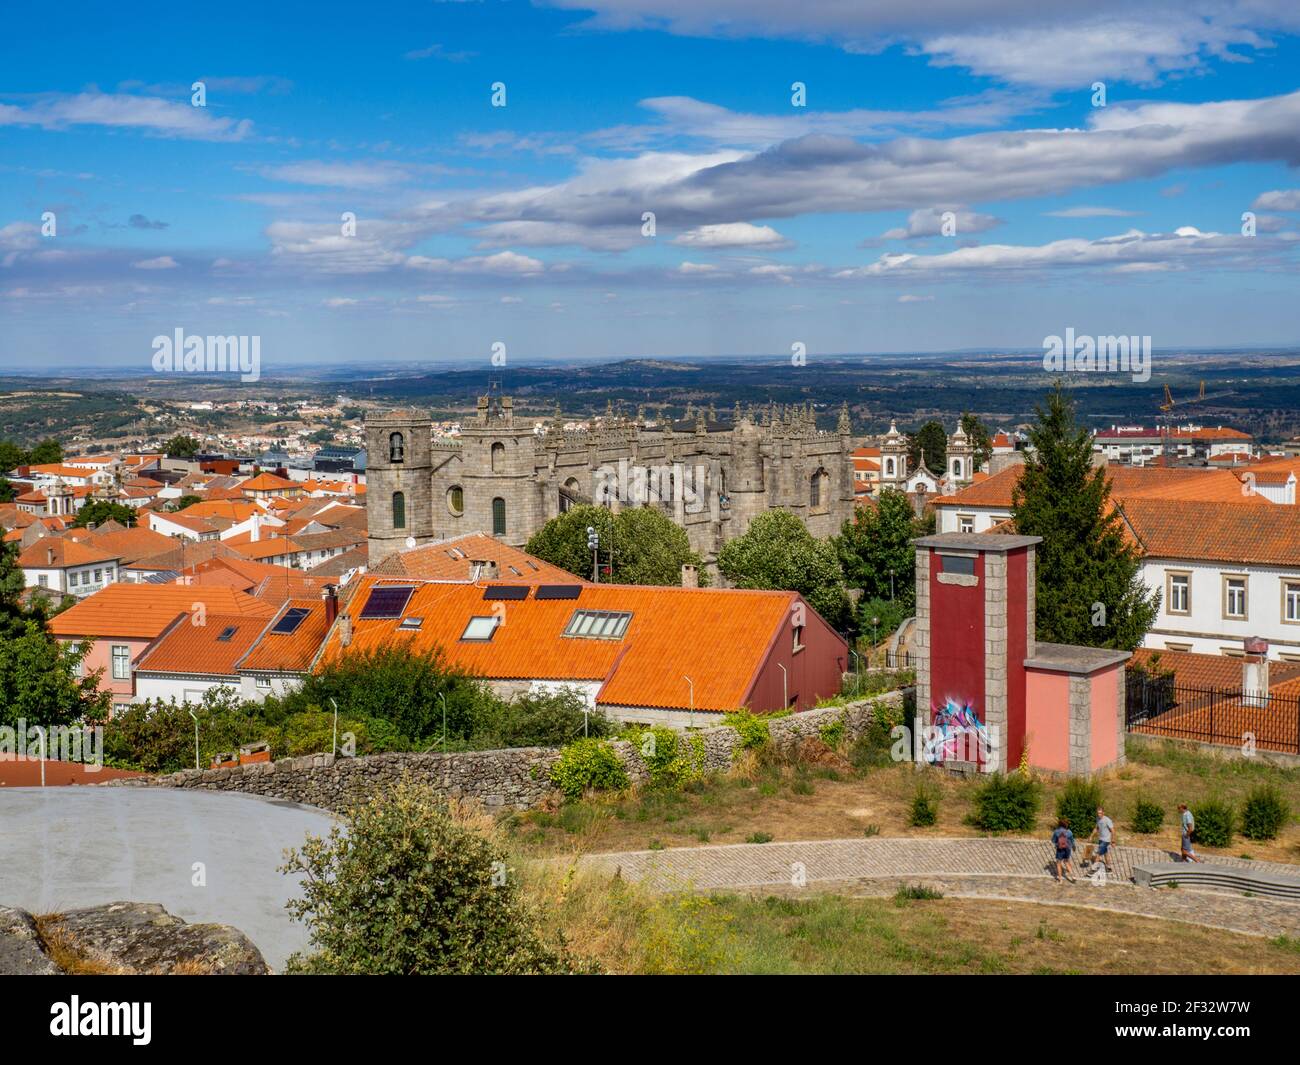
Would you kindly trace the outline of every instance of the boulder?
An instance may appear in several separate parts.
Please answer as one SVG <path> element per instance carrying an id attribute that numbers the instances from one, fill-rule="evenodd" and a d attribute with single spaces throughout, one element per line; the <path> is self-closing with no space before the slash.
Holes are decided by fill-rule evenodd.
<path id="1" fill-rule="evenodd" d="M 61 971 L 43 950 L 35 921 L 31 914 L 23 910 L 0 906 L 0 976 L 25 975 L 59 975 Z"/>
<path id="2" fill-rule="evenodd" d="M 134 975 L 178 974 L 253 975 L 270 972 L 259 950 L 243 933 L 230 926 L 212 923 L 190 924 L 155 903 L 116 902 L 91 908 L 70 911 L 42 918 L 39 924 L 22 911 L 0 910 L 0 915 L 9 913 L 21 915 L 10 919 L 13 931 L 6 935 L 4 921 L 0 916 L 0 972 L 4 972 L 4 942 L 9 941 L 18 960 L 18 945 L 26 938 L 45 958 L 53 972 L 67 972 Z"/>

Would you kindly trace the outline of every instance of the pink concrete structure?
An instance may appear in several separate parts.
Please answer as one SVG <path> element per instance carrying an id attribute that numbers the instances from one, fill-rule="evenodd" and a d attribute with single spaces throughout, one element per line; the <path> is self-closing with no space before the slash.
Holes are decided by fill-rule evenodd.
<path id="1" fill-rule="evenodd" d="M 1003 772 L 1016 768 L 1024 755 L 1032 768 L 1069 775 L 1088 775 L 1123 762 L 1123 666 L 1129 652 L 1037 642 L 1035 633 L 1036 595 L 1035 547 L 1041 538 L 1015 535 L 949 533 L 916 539 L 916 595 L 917 707 L 925 733 L 918 729 L 916 756 L 921 760 Z"/>

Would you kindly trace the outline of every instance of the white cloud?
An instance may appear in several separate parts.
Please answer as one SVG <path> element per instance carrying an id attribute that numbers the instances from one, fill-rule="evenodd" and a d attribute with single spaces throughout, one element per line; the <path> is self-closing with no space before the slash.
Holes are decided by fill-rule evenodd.
<path id="1" fill-rule="evenodd" d="M 387 162 L 364 162 L 348 163 L 311 160 L 265 168 L 260 171 L 267 178 L 281 182 L 317 186 L 357 189 L 383 188 L 411 180 L 412 174 L 408 168 Z"/>
<path id="2" fill-rule="evenodd" d="M 717 266 L 712 264 L 705 264 L 683 261 L 677 268 L 676 272 L 681 275 L 686 276 L 695 276 L 712 274 L 718 270 Z"/>
<path id="3" fill-rule="evenodd" d="M 953 231 L 950 235 L 956 237 L 983 232 L 1002 224 L 1002 220 L 994 216 L 960 209 L 954 206 L 944 208 L 938 207 L 920 209 L 910 212 L 906 226 L 891 229 L 882 234 L 881 240 L 918 239 L 943 235 L 945 215 L 952 214 Z"/>
<path id="4" fill-rule="evenodd" d="M 1263 193 L 1258 196 L 1252 205 L 1252 209 L 1261 210 L 1300 211 L 1300 189 L 1291 189 L 1289 190 L 1276 190 Z"/>
<path id="5" fill-rule="evenodd" d="M 137 129 L 158 136 L 211 141 L 237 141 L 246 139 L 252 133 L 252 122 L 215 116 L 207 107 L 193 107 L 190 103 L 144 96 L 90 92 L 71 95 L 46 93 L 27 106 L 0 105 L 0 125 L 38 126 L 52 131 L 83 125 Z"/>
<path id="6" fill-rule="evenodd" d="M 928 295 L 903 294 L 898 297 L 899 304 L 930 302 L 934 302 L 934 296 Z"/>
<path id="7" fill-rule="evenodd" d="M 133 268 L 144 270 L 164 270 L 175 269 L 180 266 L 173 257 L 168 255 L 137 261 L 131 264 Z"/>
<path id="8" fill-rule="evenodd" d="M 686 232 L 674 239 L 674 244 L 705 249 L 716 248 L 761 248 L 769 250 L 792 247 L 792 243 L 771 227 L 763 225 L 754 225 L 744 221 L 700 226 Z"/>
<path id="9" fill-rule="evenodd" d="M 1111 207 L 1099 206 L 1078 206 L 1044 213 L 1048 216 L 1068 219 L 1102 217 L 1129 217 L 1137 215 L 1139 212 Z"/>

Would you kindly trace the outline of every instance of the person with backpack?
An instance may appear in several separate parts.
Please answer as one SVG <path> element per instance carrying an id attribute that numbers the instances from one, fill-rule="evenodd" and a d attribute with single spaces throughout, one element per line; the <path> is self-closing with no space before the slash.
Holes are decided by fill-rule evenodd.
<path id="1" fill-rule="evenodd" d="M 1057 828 L 1053 832 L 1051 838 L 1055 849 L 1056 881 L 1060 882 L 1063 876 L 1071 882 L 1075 882 L 1074 871 L 1071 862 L 1071 857 L 1075 844 L 1074 836 L 1069 826 L 1068 819 L 1063 817 L 1059 819 Z"/>
<path id="2" fill-rule="evenodd" d="M 1181 839 L 1180 843 L 1181 851 L 1181 860 L 1200 863 L 1202 861 L 1194 852 L 1192 837 L 1195 830 L 1194 818 L 1186 804 L 1179 804 L 1181 832 Z"/>

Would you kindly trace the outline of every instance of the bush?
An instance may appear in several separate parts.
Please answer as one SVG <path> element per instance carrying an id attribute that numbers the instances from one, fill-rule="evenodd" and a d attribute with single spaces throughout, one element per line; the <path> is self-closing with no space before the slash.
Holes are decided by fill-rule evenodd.
<path id="1" fill-rule="evenodd" d="M 704 742 L 702 737 L 695 735 L 684 739 L 674 730 L 660 725 L 641 732 L 639 739 L 634 739 L 647 766 L 652 785 L 677 791 L 703 777 L 704 759 Z"/>
<path id="2" fill-rule="evenodd" d="M 1078 778 L 1070 778 L 1057 799 L 1056 812 L 1058 818 L 1065 817 L 1077 837 L 1087 837 L 1092 831 L 1097 819 L 1096 809 L 1103 805 L 1101 788 L 1097 782 Z"/>
<path id="3" fill-rule="evenodd" d="M 489 834 L 490 828 L 437 798 L 431 790 L 406 781 L 351 810 L 345 830 L 334 827 L 326 839 L 310 837 L 300 850 L 291 851 L 282 872 L 303 875 L 303 897 L 287 903 L 292 916 L 309 926 L 311 953 L 292 955 L 286 967 L 289 973 L 383 975 L 504 974 L 564 973 L 576 968 L 563 949 L 547 946 L 506 867 L 505 855 Z"/>
<path id="4" fill-rule="evenodd" d="M 1212 797 L 1192 807 L 1195 826 L 1194 831 L 1194 841 L 1206 846 L 1217 847 L 1225 847 L 1230 845 L 1236 828 L 1236 811 L 1232 805 L 1218 797 Z"/>
<path id="5" fill-rule="evenodd" d="M 550 774 L 551 783 L 558 787 L 568 799 L 580 798 L 586 790 L 623 790 L 631 786 L 627 774 L 611 744 L 607 741 L 595 738 L 585 738 L 576 741 L 563 749 Z"/>
<path id="6" fill-rule="evenodd" d="M 997 773 L 990 776 L 977 790 L 974 802 L 973 823 L 986 831 L 997 832 L 1015 831 L 1024 832 L 1032 831 L 1035 826 L 1041 800 L 1040 787 L 1035 779 L 1020 773 L 1005 775 Z"/>
<path id="7" fill-rule="evenodd" d="M 1165 811 L 1159 804 L 1144 797 L 1139 797 L 1134 808 L 1131 824 L 1131 828 L 1134 833 L 1153 834 L 1159 831 L 1164 821 Z"/>
<path id="8" fill-rule="evenodd" d="M 1290 817 L 1290 808 L 1279 790 L 1271 784 L 1257 786 L 1248 795 L 1244 804 L 1242 816 L 1242 834 L 1250 839 L 1257 840 L 1275 839 Z"/>
<path id="9" fill-rule="evenodd" d="M 838 750 L 844 741 L 846 726 L 844 718 L 841 716 L 821 726 L 819 730 L 819 736 L 826 746 L 834 750 Z"/>
<path id="10" fill-rule="evenodd" d="M 472 745 L 483 749 L 540 746 L 563 746 L 578 737 L 606 737 L 613 733 L 615 726 L 604 714 L 590 709 L 581 692 L 565 687 L 553 692 L 524 694 L 508 702 L 484 701 L 480 706 Z"/>
<path id="11" fill-rule="evenodd" d="M 762 747 L 771 742 L 768 721 L 764 718 L 744 709 L 724 714 L 723 724 L 736 730 L 741 738 L 741 749 L 750 749 Z"/>
<path id="12" fill-rule="evenodd" d="M 913 827 L 925 827 L 932 826 L 937 822 L 938 806 L 938 798 L 931 787 L 925 782 L 921 781 L 917 785 L 912 801 L 909 814 L 909 825 Z"/>

